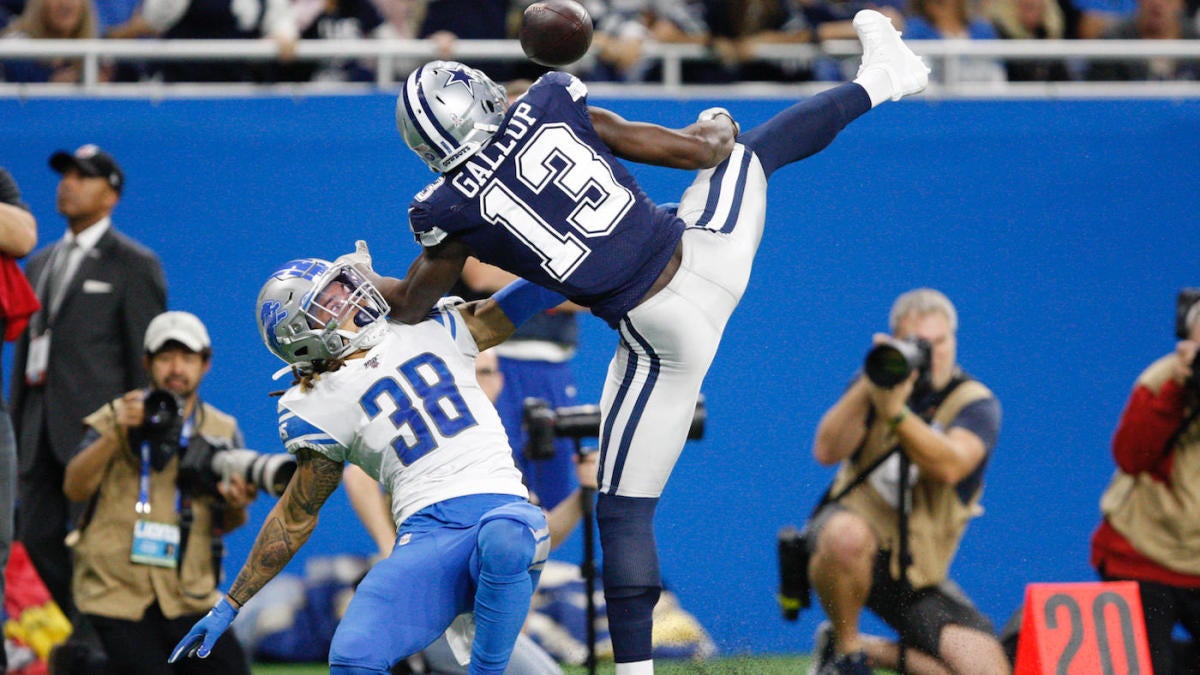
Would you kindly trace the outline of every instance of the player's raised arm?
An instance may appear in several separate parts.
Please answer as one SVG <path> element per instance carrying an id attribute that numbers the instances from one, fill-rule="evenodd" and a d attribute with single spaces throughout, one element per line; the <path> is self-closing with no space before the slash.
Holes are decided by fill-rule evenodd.
<path id="1" fill-rule="evenodd" d="M 738 126 L 727 113 L 714 117 L 702 118 L 682 129 L 676 130 L 650 123 L 629 121 L 610 111 L 589 106 L 589 113 L 594 129 L 609 148 L 621 159 L 672 168 L 695 170 L 714 167 L 730 155 L 733 149 Z"/>
<path id="2" fill-rule="evenodd" d="M 472 335 L 481 351 L 501 343 L 513 333 L 516 328 L 534 315 L 562 304 L 565 300 L 564 296 L 522 279 L 516 279 L 486 299 L 460 305 L 459 309 Z"/>
<path id="3" fill-rule="evenodd" d="M 422 321 L 440 298 L 450 290 L 459 277 L 470 251 L 469 247 L 454 239 L 448 239 L 436 245 L 423 248 L 422 252 L 413 262 L 404 278 L 382 277 L 370 270 L 368 277 L 391 307 L 390 317 L 404 323 L 413 324 Z"/>
<path id="4" fill-rule="evenodd" d="M 317 523 L 317 512 L 340 483 L 343 470 L 342 464 L 310 450 L 299 450 L 297 454 L 298 467 L 287 488 L 268 515 L 258 534 L 249 556 L 228 593 L 204 618 L 197 622 L 173 651 L 169 659 L 172 664 L 183 655 L 207 657 L 217 640 L 231 624 L 239 609 L 271 579 L 281 571 L 310 536 Z"/>

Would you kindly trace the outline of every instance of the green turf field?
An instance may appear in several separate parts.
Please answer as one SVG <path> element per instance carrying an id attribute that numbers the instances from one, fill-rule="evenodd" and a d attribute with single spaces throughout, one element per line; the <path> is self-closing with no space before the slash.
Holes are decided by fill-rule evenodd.
<path id="1" fill-rule="evenodd" d="M 699 663 L 684 661 L 659 660 L 655 662 L 656 675 L 681 675 L 688 674 L 711 675 L 797 675 L 806 671 L 809 661 L 807 657 L 791 656 L 769 657 L 747 657 L 721 658 Z M 253 675 L 315 675 L 328 672 L 325 664 L 254 664 Z M 588 669 L 581 667 L 565 667 L 564 675 L 585 675 Z M 612 663 L 599 665 L 597 675 L 614 675 Z"/>

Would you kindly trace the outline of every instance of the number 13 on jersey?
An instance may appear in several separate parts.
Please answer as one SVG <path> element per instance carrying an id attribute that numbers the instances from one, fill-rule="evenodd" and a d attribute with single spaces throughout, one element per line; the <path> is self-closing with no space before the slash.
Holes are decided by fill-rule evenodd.
<path id="1" fill-rule="evenodd" d="M 562 233 L 547 223 L 539 213 L 499 180 L 492 179 L 480 194 L 481 213 L 490 223 L 502 225 L 543 260 L 542 267 L 556 280 L 565 281 L 592 251 L 575 233 L 588 237 L 608 236 L 633 205 L 633 194 L 615 179 L 611 167 L 591 148 L 581 141 L 566 124 L 552 124 L 541 128 L 515 158 L 516 174 L 521 183 L 540 196 L 550 185 L 569 197 L 576 206 L 565 219 L 575 232 Z"/>

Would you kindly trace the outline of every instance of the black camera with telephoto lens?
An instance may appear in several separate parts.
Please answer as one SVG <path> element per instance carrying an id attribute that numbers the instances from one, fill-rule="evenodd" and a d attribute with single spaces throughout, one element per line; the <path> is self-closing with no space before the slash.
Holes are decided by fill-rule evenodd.
<path id="1" fill-rule="evenodd" d="M 528 439 L 524 451 L 527 458 L 533 460 L 548 460 L 555 456 L 555 438 L 598 438 L 600 433 L 601 413 L 598 405 L 588 405 L 568 406 L 555 409 L 543 399 L 529 397 L 523 401 L 523 424 Z M 692 441 L 702 439 L 707 415 L 705 401 L 702 393 L 698 398 L 687 438 Z"/>
<path id="2" fill-rule="evenodd" d="M 235 475 L 275 498 L 281 496 L 296 471 L 297 465 L 295 458 L 288 453 L 259 453 L 251 449 L 214 447 L 201 435 L 192 439 L 180 465 L 178 482 L 193 495 L 203 495 L 220 496 L 218 485 Z"/>
<path id="3" fill-rule="evenodd" d="M 218 484 L 233 475 L 239 475 L 247 482 L 275 497 L 281 496 L 296 469 L 296 459 L 288 453 L 261 454 L 253 450 L 215 446 L 201 434 L 197 433 L 187 440 L 187 448 L 182 453 L 178 475 L 179 486 L 193 496 L 207 495 L 220 496 Z M 140 449 L 142 442 L 149 445 L 151 464 L 155 470 L 161 471 L 172 456 L 183 450 L 182 435 L 184 424 L 184 401 L 166 389 L 152 389 L 143 399 L 144 415 L 143 425 L 129 431 L 131 446 Z"/>
<path id="4" fill-rule="evenodd" d="M 184 422 L 182 414 L 183 403 L 178 396 L 165 389 L 151 389 L 143 399 L 144 414 L 142 426 L 129 429 L 130 446 L 137 450 L 144 444 L 148 444 L 151 466 L 160 472 L 179 449 Z"/>
<path id="5" fill-rule="evenodd" d="M 789 621 L 797 621 L 800 611 L 811 607 L 811 589 L 808 571 L 810 554 L 807 539 L 808 534 L 807 529 L 801 530 L 792 525 L 786 525 L 779 531 L 777 539 L 778 560 L 780 575 L 780 583 L 777 599 L 780 605 L 784 618 Z"/>
<path id="6" fill-rule="evenodd" d="M 892 338 L 885 342 L 874 346 L 866 355 L 863 368 L 868 379 L 877 386 L 889 389 L 906 380 L 914 370 L 918 372 L 918 377 L 913 391 L 919 391 L 930 387 L 930 371 L 932 363 L 932 348 L 930 343 L 922 338 L 912 336 L 904 339 Z"/>

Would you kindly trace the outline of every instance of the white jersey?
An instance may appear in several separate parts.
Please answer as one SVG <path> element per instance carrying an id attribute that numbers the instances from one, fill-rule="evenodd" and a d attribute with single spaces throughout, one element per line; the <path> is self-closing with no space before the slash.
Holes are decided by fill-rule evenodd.
<path id="1" fill-rule="evenodd" d="M 307 393 L 295 385 L 284 394 L 279 403 L 280 436 L 289 453 L 308 448 L 338 462 L 352 462 L 378 481 L 391 493 L 393 518 L 397 526 L 418 510 L 446 499 L 473 494 L 510 494 L 529 498 L 514 460 L 499 415 L 477 382 L 473 365 L 479 350 L 459 311 L 444 301 L 425 321 L 415 325 L 391 323 L 384 339 L 361 358 L 347 360 L 337 371 L 320 375 Z"/>

